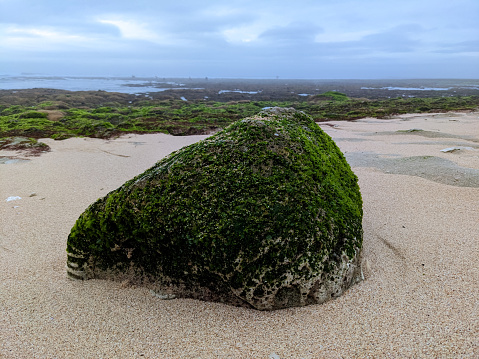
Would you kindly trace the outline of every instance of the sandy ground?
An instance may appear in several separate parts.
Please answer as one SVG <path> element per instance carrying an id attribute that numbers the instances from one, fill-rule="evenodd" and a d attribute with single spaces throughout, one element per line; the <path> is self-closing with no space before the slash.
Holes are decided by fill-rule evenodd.
<path id="1" fill-rule="evenodd" d="M 479 113 L 460 114 L 409 115 L 387 120 L 366 119 L 355 122 L 335 122 L 321 125 L 338 143 L 358 175 L 364 202 L 364 231 L 363 264 L 365 280 L 349 289 L 343 296 L 324 304 L 271 312 L 264 312 L 187 299 L 161 300 L 152 296 L 148 289 L 102 280 L 74 281 L 67 279 L 65 269 L 67 236 L 76 219 L 90 203 L 152 165 L 170 152 L 205 137 L 173 137 L 161 134 L 123 137 L 117 140 L 73 139 L 62 141 L 44 140 L 53 148 L 51 152 L 24 162 L 0 164 L 0 358 L 369 358 L 479 358 Z M 449 147 L 460 147 L 455 152 L 440 152 Z M 16 195 L 22 199 L 6 201 Z M 0 156 L 13 155 L 2 151 Z"/>

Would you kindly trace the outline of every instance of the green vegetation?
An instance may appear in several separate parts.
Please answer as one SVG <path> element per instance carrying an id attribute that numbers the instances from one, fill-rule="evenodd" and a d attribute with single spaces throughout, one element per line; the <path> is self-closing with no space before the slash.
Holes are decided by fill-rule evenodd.
<path id="1" fill-rule="evenodd" d="M 457 110 L 476 110 L 479 106 L 479 96 L 427 98 L 398 98 L 383 100 L 351 99 L 341 92 L 329 91 L 320 95 L 310 96 L 304 101 L 233 101 L 225 103 L 201 100 L 193 101 L 174 100 L 142 101 L 141 105 L 129 106 L 119 103 L 113 103 L 108 106 L 85 108 L 70 108 L 63 103 L 51 101 L 44 101 L 35 106 L 25 107 L 18 105 L 12 106 L 0 105 L 0 137 L 24 136 L 37 138 L 46 137 L 58 139 L 79 136 L 106 138 L 119 135 L 126 132 L 142 133 L 155 132 L 162 132 L 178 135 L 201 134 L 225 127 L 236 120 L 257 114 L 265 107 L 291 107 L 305 112 L 312 116 L 315 121 L 342 120 L 353 120 L 366 117 L 385 118 L 394 115 L 407 113 L 442 112 Z"/>
<path id="2" fill-rule="evenodd" d="M 284 113 L 275 112 L 237 121 L 215 135 L 173 153 L 145 172 L 91 205 L 80 217 L 72 229 L 67 242 L 69 275 L 81 277 L 81 270 L 89 277 L 106 273 L 122 274 L 133 269 L 139 278 L 151 277 L 165 285 L 186 286 L 186 296 L 201 296 L 205 288 L 226 301 L 236 298 L 258 309 L 274 309 L 322 302 L 339 294 L 352 284 L 358 255 L 362 244 L 362 201 L 356 177 L 339 149 L 327 134 L 308 115 L 293 111 Z"/>

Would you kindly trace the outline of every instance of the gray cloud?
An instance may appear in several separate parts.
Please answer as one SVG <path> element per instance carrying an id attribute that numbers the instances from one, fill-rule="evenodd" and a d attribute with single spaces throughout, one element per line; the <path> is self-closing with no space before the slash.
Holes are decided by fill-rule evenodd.
<path id="1" fill-rule="evenodd" d="M 479 55 L 479 38 L 478 40 L 466 41 L 459 42 L 455 43 L 445 44 L 440 45 L 440 49 L 439 49 L 434 52 L 441 53 L 453 54 L 466 53 L 478 53 Z M 478 63 L 478 68 L 479 66 L 479 61 Z"/>
<path id="2" fill-rule="evenodd" d="M 423 32 L 422 26 L 417 25 L 401 25 L 387 31 L 366 36 L 358 42 L 358 46 L 375 51 L 394 53 L 399 52 L 413 52 L 421 45 L 421 41 L 417 40 L 415 37 L 416 34 Z"/>
<path id="3" fill-rule="evenodd" d="M 475 0 L 459 0 L 453 3 L 434 0 L 390 2 L 375 0 L 356 1 L 352 0 L 332 1 L 303 0 L 299 2 L 280 0 L 273 2 L 241 0 L 199 2 L 195 0 L 170 1 L 136 0 L 85 0 L 79 1 L 39 0 L 0 0 L 0 66 L 3 72 L 56 72 L 103 75 L 102 70 L 113 74 L 131 74 L 133 68 L 141 68 L 142 74 L 231 77 L 264 76 L 299 77 L 419 77 L 423 74 L 428 77 L 478 77 L 479 26 L 476 15 L 479 10 L 479 3 Z M 460 69 L 454 69 L 449 66 L 452 58 Z"/>
<path id="4" fill-rule="evenodd" d="M 285 26 L 277 27 L 267 30 L 260 34 L 259 38 L 263 40 L 270 41 L 274 44 L 297 44 L 298 42 L 306 44 L 313 44 L 316 34 L 324 32 L 324 29 L 312 23 L 307 23 L 295 22 Z"/>

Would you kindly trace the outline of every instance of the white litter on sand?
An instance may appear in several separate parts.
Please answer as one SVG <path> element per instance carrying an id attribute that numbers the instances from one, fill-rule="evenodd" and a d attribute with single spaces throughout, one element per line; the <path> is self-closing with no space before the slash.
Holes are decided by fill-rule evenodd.
<path id="1" fill-rule="evenodd" d="M 440 150 L 440 151 L 445 153 L 458 151 L 463 150 L 474 150 L 474 148 L 470 147 L 465 147 L 457 146 L 455 147 L 451 147 Z"/>

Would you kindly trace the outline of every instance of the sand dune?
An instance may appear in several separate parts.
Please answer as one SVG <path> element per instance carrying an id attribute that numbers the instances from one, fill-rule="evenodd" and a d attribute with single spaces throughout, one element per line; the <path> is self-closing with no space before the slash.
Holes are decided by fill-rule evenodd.
<path id="1" fill-rule="evenodd" d="M 325 304 L 270 312 L 263 312 L 188 299 L 159 300 L 145 288 L 102 280 L 73 281 L 66 278 L 66 238 L 76 219 L 90 203 L 152 165 L 160 158 L 181 147 L 199 140 L 206 136 L 174 137 L 162 134 L 148 135 L 130 135 L 111 141 L 78 138 L 61 141 L 45 140 L 53 151 L 27 161 L 0 165 L 0 358 L 268 358 L 453 357 L 470 358 L 479 357 L 479 122 L 479 113 L 408 115 L 387 120 L 365 119 L 354 122 L 331 122 L 321 125 L 337 142 L 358 176 L 364 203 L 364 230 L 363 265 L 365 280 L 349 289 L 343 296 Z M 0 150 L 0 156 L 22 156 Z"/>

